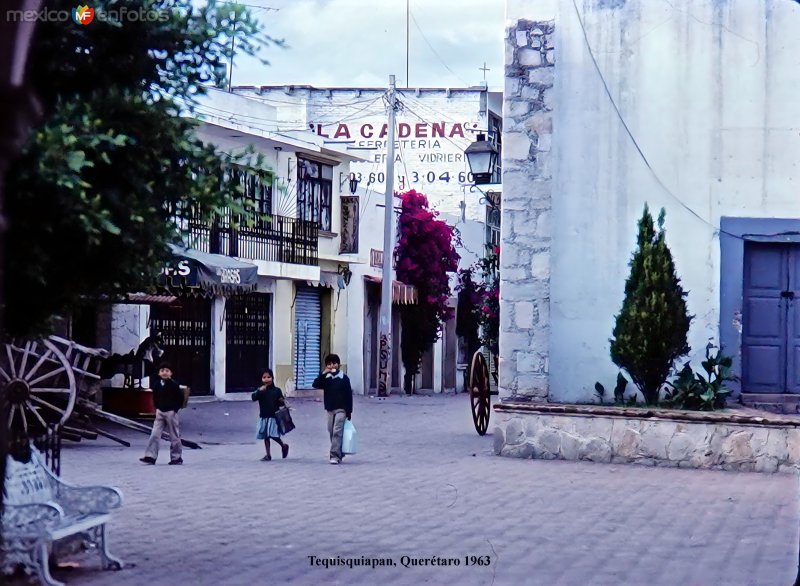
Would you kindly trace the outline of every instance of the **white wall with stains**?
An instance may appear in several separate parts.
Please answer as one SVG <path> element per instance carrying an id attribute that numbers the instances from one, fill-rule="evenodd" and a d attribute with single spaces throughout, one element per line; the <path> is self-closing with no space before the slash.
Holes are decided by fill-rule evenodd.
<path id="1" fill-rule="evenodd" d="M 716 340 L 719 332 L 720 256 L 718 230 L 722 216 L 800 218 L 800 4 L 787 0 L 507 0 L 507 26 L 514 27 L 520 20 L 555 21 L 555 80 L 551 99 L 553 110 L 552 159 L 552 238 L 550 288 L 549 397 L 557 401 L 591 401 L 595 380 L 612 386 L 617 370 L 609 359 L 609 339 L 622 301 L 628 261 L 635 245 L 636 222 L 646 201 L 655 214 L 665 207 L 667 235 L 694 319 L 690 333 L 693 359 L 700 357 L 709 338 Z"/>

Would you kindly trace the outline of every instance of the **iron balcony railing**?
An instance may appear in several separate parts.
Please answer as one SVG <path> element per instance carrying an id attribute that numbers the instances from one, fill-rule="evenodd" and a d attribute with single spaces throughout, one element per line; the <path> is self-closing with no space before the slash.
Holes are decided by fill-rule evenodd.
<path id="1" fill-rule="evenodd" d="M 201 221 L 189 214 L 182 217 L 176 217 L 175 221 L 184 233 L 188 232 L 189 246 L 201 251 L 252 260 L 260 260 L 314 266 L 318 264 L 318 223 L 277 215 L 259 217 L 251 226 L 243 222 L 234 223 L 231 215 L 220 218 L 212 224 Z"/>

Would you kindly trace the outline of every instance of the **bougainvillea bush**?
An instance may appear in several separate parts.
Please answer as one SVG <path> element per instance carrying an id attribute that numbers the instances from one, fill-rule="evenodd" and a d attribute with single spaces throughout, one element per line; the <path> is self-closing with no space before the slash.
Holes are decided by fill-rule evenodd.
<path id="1" fill-rule="evenodd" d="M 465 310 L 472 312 L 472 318 L 478 325 L 480 329 L 480 343 L 487 347 L 491 353 L 495 355 L 499 353 L 499 334 L 500 314 L 499 291 L 499 247 L 492 247 L 485 257 L 467 269 L 459 271 L 460 291 L 470 291 L 469 299 L 471 307 Z M 474 279 L 478 279 L 477 284 Z"/>
<path id="2" fill-rule="evenodd" d="M 455 252 L 456 236 L 454 228 L 438 218 L 438 212 L 430 209 L 427 197 L 413 189 L 400 194 L 401 208 L 398 230 L 398 240 L 395 250 L 397 278 L 401 281 L 416 287 L 418 294 L 418 303 L 401 307 L 402 330 L 401 335 L 401 355 L 405 367 L 404 390 L 411 393 L 413 379 L 419 371 L 422 356 L 440 336 L 443 323 L 453 317 L 453 309 L 447 305 L 451 295 L 450 274 L 457 270 L 460 256 Z"/>

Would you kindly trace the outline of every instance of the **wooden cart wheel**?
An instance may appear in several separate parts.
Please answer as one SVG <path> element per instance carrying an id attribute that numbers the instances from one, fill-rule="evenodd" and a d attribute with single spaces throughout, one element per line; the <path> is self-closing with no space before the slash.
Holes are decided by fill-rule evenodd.
<path id="1" fill-rule="evenodd" d="M 43 435 L 47 431 L 48 425 L 57 429 L 67 421 L 72 413 L 77 393 L 75 377 L 71 365 L 62 352 L 49 340 L 27 341 L 13 342 L 0 346 L 0 378 L 5 386 L 5 394 L 8 412 L 8 427 L 12 435 L 22 433 L 30 439 Z"/>
<path id="2" fill-rule="evenodd" d="M 469 388 L 473 420 L 476 430 L 479 435 L 485 435 L 488 428 L 490 413 L 490 398 L 489 371 L 483 352 L 477 351 L 474 355 L 471 363 Z"/>

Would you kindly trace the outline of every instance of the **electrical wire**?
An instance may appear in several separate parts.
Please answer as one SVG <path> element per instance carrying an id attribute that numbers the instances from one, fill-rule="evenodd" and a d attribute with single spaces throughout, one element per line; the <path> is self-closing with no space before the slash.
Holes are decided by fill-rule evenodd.
<path id="1" fill-rule="evenodd" d="M 282 100 L 267 96 L 256 94 L 249 95 L 236 92 L 235 90 L 241 90 L 245 89 L 249 91 L 253 91 L 253 86 L 232 86 L 233 94 L 251 98 L 264 103 L 273 103 L 298 106 L 300 101 Z M 356 100 L 347 104 L 341 103 L 333 103 L 327 105 L 330 107 L 348 107 L 368 102 L 373 100 L 376 98 L 370 97 L 362 100 Z M 285 86 L 261 86 L 264 87 L 273 87 L 276 89 L 281 89 Z M 259 91 L 257 87 L 255 91 Z"/>
<path id="2" fill-rule="evenodd" d="M 292 132 L 310 131 L 318 124 L 325 126 L 330 126 L 334 124 L 348 122 L 362 116 L 364 111 L 373 104 L 369 104 L 367 107 L 360 109 L 358 113 L 338 120 L 336 122 L 324 123 L 311 121 L 307 126 L 288 127 L 272 126 L 262 126 L 259 128 L 271 131 Z M 251 119 L 257 122 L 275 123 L 272 119 L 261 117 L 236 113 L 213 106 L 202 104 L 198 104 L 193 106 L 195 110 L 206 110 L 209 116 L 226 117 L 220 115 L 224 114 L 230 120 L 241 118 Z M 368 112 L 368 114 L 378 114 L 379 110 L 374 112 Z M 212 113 L 214 112 L 220 113 L 219 115 Z M 248 121 L 247 124 L 253 124 Z"/>
<path id="3" fill-rule="evenodd" d="M 593 64 L 612 106 L 624 129 L 640 157 L 660 188 L 696 218 L 713 229 L 715 236 L 722 234 L 740 240 L 747 240 L 742 236 L 723 230 L 701 216 L 693 209 L 685 203 L 666 186 L 654 169 L 637 141 L 625 120 L 612 94 L 596 59 L 579 9 L 575 0 L 572 1 L 588 52 Z M 771 236 L 779 236 L 784 234 L 775 234 Z"/>
<path id="4" fill-rule="evenodd" d="M 460 121 L 456 120 L 449 115 L 436 109 L 432 106 L 419 100 L 417 97 L 401 90 L 397 92 L 405 99 L 416 104 L 420 109 L 424 109 L 453 123 L 463 123 Z M 480 91 L 486 91 L 485 89 Z"/>
<path id="5" fill-rule="evenodd" d="M 368 207 L 371 196 L 371 194 L 375 192 L 374 188 L 372 186 L 377 183 L 368 183 L 367 187 L 365 191 L 365 200 L 360 208 L 360 215 L 363 217 Z M 370 170 L 370 174 L 374 173 L 377 168 L 378 162 L 374 160 L 372 166 Z"/>
<path id="6" fill-rule="evenodd" d="M 434 48 L 427 38 L 425 34 L 414 16 L 413 12 L 409 11 L 411 19 L 425 42 L 433 53 L 441 63 L 449 72 L 466 86 L 469 86 L 468 82 L 467 82 L 452 70 L 445 62 L 439 54 Z"/>
<path id="7" fill-rule="evenodd" d="M 399 140 L 398 142 L 400 153 L 401 162 L 403 166 L 405 176 L 405 180 L 404 184 L 410 188 L 411 176 L 408 171 L 406 163 L 406 156 L 403 145 L 404 140 Z M 405 105 L 398 99 L 396 99 L 396 106 L 399 112 L 403 112 Z M 395 125 L 399 128 L 399 124 L 395 118 Z"/>
<path id="8" fill-rule="evenodd" d="M 461 153 L 465 150 L 468 145 L 468 143 L 465 145 L 461 145 L 457 143 L 452 139 L 446 136 L 440 138 L 442 138 L 457 148 Z M 404 104 L 403 110 L 409 112 L 414 116 L 421 121 L 425 123 L 429 122 L 413 109 Z"/>

